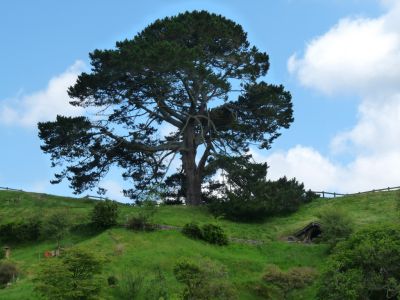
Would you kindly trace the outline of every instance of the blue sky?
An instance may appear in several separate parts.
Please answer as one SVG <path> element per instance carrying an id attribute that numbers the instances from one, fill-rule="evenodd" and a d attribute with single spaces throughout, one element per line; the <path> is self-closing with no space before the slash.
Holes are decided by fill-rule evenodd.
<path id="1" fill-rule="evenodd" d="M 270 82 L 281 83 L 292 93 L 296 120 L 289 130 L 285 130 L 269 151 L 252 150 L 256 159 L 270 163 L 269 177 L 273 179 L 285 175 L 303 180 L 308 188 L 341 192 L 354 192 L 367 189 L 399 185 L 400 177 L 400 63 L 400 6 L 391 0 L 277 0 L 161 1 L 96 1 L 92 0 L 80 1 L 16 1 L 0 2 L 0 159 L 0 185 L 32 191 L 72 195 L 67 183 L 53 186 L 49 183 L 54 172 L 50 167 L 50 159 L 41 152 L 36 125 L 38 121 L 53 120 L 57 114 L 77 115 L 83 113 L 69 107 L 65 90 L 89 64 L 88 53 L 96 49 L 113 48 L 116 41 L 132 37 L 155 19 L 176 14 L 187 10 L 202 9 L 221 14 L 242 25 L 251 43 L 270 54 L 271 69 L 266 79 Z M 114 170 L 103 182 L 111 198 L 122 199 L 119 192 L 126 184 L 119 179 L 118 170 Z"/>

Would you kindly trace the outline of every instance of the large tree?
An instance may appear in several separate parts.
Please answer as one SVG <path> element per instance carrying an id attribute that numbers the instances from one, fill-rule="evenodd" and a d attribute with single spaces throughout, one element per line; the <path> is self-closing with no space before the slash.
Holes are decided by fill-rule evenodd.
<path id="1" fill-rule="evenodd" d="M 55 183 L 67 178 L 76 194 L 97 186 L 113 164 L 123 169 L 123 177 L 133 181 L 134 188 L 124 192 L 136 200 L 144 189 L 163 179 L 169 162 L 177 155 L 181 158 L 186 187 L 186 203 L 191 204 L 201 204 L 201 186 L 208 160 L 211 156 L 222 155 L 237 156 L 247 152 L 251 143 L 258 144 L 260 148 L 268 149 L 275 138 L 280 135 L 279 130 L 288 127 L 293 120 L 291 96 L 281 85 L 272 85 L 260 80 L 269 70 L 269 56 L 248 43 L 247 36 L 241 26 L 222 16 L 203 11 L 193 11 L 155 21 L 132 39 L 116 43 L 115 50 L 96 50 L 90 54 L 92 69 L 90 73 L 81 73 L 75 85 L 68 90 L 72 105 L 88 108 L 95 112 L 95 116 L 68 117 L 58 116 L 55 122 L 38 123 L 39 137 L 43 140 L 42 151 L 51 154 L 52 166 L 63 166 L 62 171 L 55 175 Z"/>

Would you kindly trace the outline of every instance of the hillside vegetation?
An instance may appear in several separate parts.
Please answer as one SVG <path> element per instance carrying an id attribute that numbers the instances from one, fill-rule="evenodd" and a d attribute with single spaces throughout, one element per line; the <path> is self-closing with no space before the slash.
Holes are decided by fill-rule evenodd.
<path id="1" fill-rule="evenodd" d="M 171 299 L 177 299 L 184 286 L 176 280 L 173 270 L 177 262 L 183 258 L 199 261 L 211 260 L 225 267 L 229 281 L 237 290 L 239 299 L 264 299 L 258 292 L 261 280 L 268 265 L 274 264 L 284 271 L 294 267 L 312 267 L 318 272 L 323 270 L 325 261 L 328 255 L 328 246 L 323 243 L 314 244 L 292 243 L 287 242 L 286 237 L 311 222 L 317 220 L 319 213 L 328 207 L 347 211 L 354 223 L 356 232 L 372 224 L 385 223 L 398 223 L 397 192 L 374 193 L 333 199 L 319 199 L 303 206 L 295 213 L 285 216 L 271 218 L 262 223 L 236 223 L 213 217 L 205 208 L 180 206 L 160 206 L 153 218 L 153 223 L 171 226 L 167 229 L 145 232 L 128 231 L 122 225 L 103 231 L 90 230 L 85 226 L 90 220 L 90 214 L 96 202 L 92 200 L 60 197 L 35 193 L 0 191 L 0 225 L 32 218 L 42 218 L 57 211 L 66 211 L 71 218 L 74 228 L 61 242 L 65 248 L 77 247 L 86 249 L 103 258 L 103 266 L 100 278 L 103 284 L 100 295 L 101 299 L 115 299 L 113 288 L 108 286 L 107 280 L 111 275 L 118 278 L 128 271 L 150 279 L 158 269 L 164 274 L 167 288 Z M 11 261 L 16 263 L 21 272 L 18 281 L 0 291 L 0 299 L 41 299 L 35 290 L 35 280 L 41 261 L 55 258 L 44 258 L 44 252 L 55 248 L 55 241 L 45 239 L 38 242 L 11 245 Z M 200 224 L 212 223 L 220 225 L 224 229 L 231 241 L 227 246 L 210 245 L 202 241 L 186 238 L 177 228 L 194 221 Z M 315 299 L 317 280 L 310 286 L 290 292 L 287 299 Z M 139 208 L 120 204 L 118 224 L 123 225 Z"/>

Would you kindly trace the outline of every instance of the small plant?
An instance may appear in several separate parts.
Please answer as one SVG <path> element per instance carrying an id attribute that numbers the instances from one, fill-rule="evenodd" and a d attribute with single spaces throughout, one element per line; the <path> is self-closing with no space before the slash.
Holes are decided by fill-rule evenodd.
<path id="1" fill-rule="evenodd" d="M 317 274 L 313 268 L 307 267 L 298 267 L 292 268 L 285 272 L 281 270 L 278 266 L 274 265 L 269 265 L 263 277 L 264 282 L 273 286 L 273 288 L 277 287 L 281 291 L 282 295 L 281 298 L 286 299 L 289 292 L 295 289 L 299 289 L 303 288 L 312 283 L 315 278 Z"/>
<path id="2" fill-rule="evenodd" d="M 331 249 L 334 248 L 337 243 L 348 238 L 353 231 L 353 223 L 351 219 L 347 213 L 339 209 L 335 208 L 329 208 L 320 212 L 319 217 L 321 225 L 321 230 L 322 232 L 321 237 L 321 241 L 325 242 L 329 244 Z"/>
<path id="3" fill-rule="evenodd" d="M 116 297 L 116 299 L 123 300 L 128 300 L 137 299 L 138 296 L 143 286 L 144 278 L 143 276 L 134 274 L 129 271 L 125 271 L 120 277 L 120 279 L 114 293 Z"/>
<path id="4" fill-rule="evenodd" d="M 45 221 L 43 226 L 42 227 L 42 235 L 46 238 L 52 238 L 56 240 L 57 244 L 57 248 L 59 251 L 61 244 L 60 246 L 61 241 L 65 236 L 68 232 L 70 228 L 70 220 L 68 216 L 65 212 L 56 212 L 48 217 Z"/>
<path id="5" fill-rule="evenodd" d="M 117 224 L 118 212 L 118 206 L 117 202 L 109 200 L 104 200 L 106 201 L 101 201 L 97 202 L 93 209 L 91 218 L 93 225 L 97 228 L 102 229 L 106 229 L 111 227 Z"/>
<path id="6" fill-rule="evenodd" d="M 116 277 L 112 275 L 107 278 L 107 282 L 109 286 L 116 286 L 118 282 L 118 281 L 117 277 Z"/>
<path id="7" fill-rule="evenodd" d="M 192 222 L 192 223 L 185 224 L 181 232 L 186 236 L 193 239 L 198 239 L 203 240 L 211 244 L 222 245 L 228 245 L 228 238 L 225 232 L 220 226 L 212 224 L 205 224 L 200 228 L 197 224 Z"/>
<path id="8" fill-rule="evenodd" d="M 164 275 L 160 268 L 157 268 L 154 275 L 154 278 L 148 281 L 147 288 L 145 292 L 145 300 L 151 300 L 155 299 L 160 300 L 165 300 L 169 299 L 169 295 L 167 285 L 167 283 Z"/>
<path id="9" fill-rule="evenodd" d="M 202 226 L 202 239 L 211 244 L 223 245 L 227 245 L 228 243 L 228 237 L 220 226 L 212 224 L 206 224 Z"/>
<path id="10" fill-rule="evenodd" d="M 18 272 L 17 268 L 14 263 L 8 262 L 1 262 L 0 265 L 0 288 L 2 288 L 8 284 L 9 283 L 15 280 L 18 274 Z"/>
<path id="11" fill-rule="evenodd" d="M 156 226 L 152 223 L 152 219 L 154 215 L 157 211 L 158 210 L 156 202 L 152 201 L 142 201 L 140 207 L 138 208 L 139 210 L 138 214 L 129 218 L 126 224 L 126 228 L 133 230 L 144 230 L 148 231 L 155 230 Z"/>
<path id="12" fill-rule="evenodd" d="M 197 224 L 192 222 L 192 223 L 185 224 L 183 228 L 182 229 L 182 233 L 186 236 L 193 239 L 203 239 L 203 233 L 201 229 Z"/>
<path id="13" fill-rule="evenodd" d="M 203 300 L 214 299 L 236 299 L 236 292 L 226 279 L 227 275 L 224 267 L 219 265 L 212 261 L 206 260 L 201 261 L 199 264 L 186 260 L 184 260 L 177 263 L 174 268 L 174 274 L 177 280 L 185 285 L 185 287 L 182 293 L 182 299 L 188 300 L 191 299 Z"/>

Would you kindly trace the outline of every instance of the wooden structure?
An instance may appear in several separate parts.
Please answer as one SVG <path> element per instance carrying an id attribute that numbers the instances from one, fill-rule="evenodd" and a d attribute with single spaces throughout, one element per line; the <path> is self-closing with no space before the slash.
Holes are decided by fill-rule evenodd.
<path id="1" fill-rule="evenodd" d="M 9 259 L 11 255 L 11 248 L 8 246 L 7 246 L 3 247 L 3 248 L 6 260 L 7 259 Z"/>
<path id="2" fill-rule="evenodd" d="M 320 224 L 316 222 L 312 222 L 300 230 L 298 231 L 288 238 L 289 241 L 301 241 L 305 243 L 310 243 L 315 238 L 319 237 L 322 233 Z"/>

